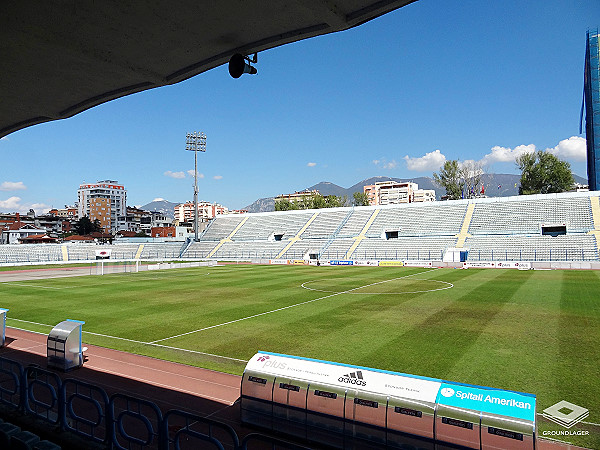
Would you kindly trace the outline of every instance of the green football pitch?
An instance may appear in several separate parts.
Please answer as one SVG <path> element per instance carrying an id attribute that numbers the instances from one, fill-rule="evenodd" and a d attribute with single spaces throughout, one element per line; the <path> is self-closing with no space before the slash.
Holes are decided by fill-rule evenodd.
<path id="1" fill-rule="evenodd" d="M 259 350 L 302 356 L 537 394 L 539 412 L 563 399 L 590 410 L 589 417 L 577 429 L 589 431 L 589 435 L 557 438 L 600 449 L 600 401 L 600 273 L 595 271 L 523 271 L 507 269 L 441 269 L 419 268 L 226 265 L 210 267 L 0 283 L 0 307 L 9 308 L 7 326 L 46 333 L 57 323 L 67 318 L 85 321 L 83 342 L 238 374 L 242 373 L 246 361 Z M 540 420 L 539 430 L 561 430 L 560 426 Z"/>

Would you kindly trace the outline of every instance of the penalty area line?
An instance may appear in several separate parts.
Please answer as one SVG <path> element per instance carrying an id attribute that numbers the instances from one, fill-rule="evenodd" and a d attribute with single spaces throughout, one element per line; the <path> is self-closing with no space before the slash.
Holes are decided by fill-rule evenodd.
<path id="1" fill-rule="evenodd" d="M 387 280 L 372 283 L 354 288 L 344 291 L 335 293 L 314 299 L 283 307 L 234 320 L 210 326 L 195 330 L 169 337 L 150 342 L 150 344 L 154 344 L 168 340 L 204 331 L 228 325 L 250 319 L 281 311 L 311 303 L 344 294 L 350 293 L 356 290 L 396 280 L 434 271 L 440 269 L 436 268 L 436 269 L 429 270 Z"/>

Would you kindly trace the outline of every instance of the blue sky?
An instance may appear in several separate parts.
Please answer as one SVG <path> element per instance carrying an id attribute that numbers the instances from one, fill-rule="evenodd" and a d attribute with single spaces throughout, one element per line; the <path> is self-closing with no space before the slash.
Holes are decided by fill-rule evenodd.
<path id="1" fill-rule="evenodd" d="M 118 180 L 128 190 L 128 205 L 143 205 L 159 197 L 176 203 L 193 199 L 193 153 L 185 151 L 185 132 L 202 131 L 207 134 L 207 152 L 199 155 L 199 198 L 235 209 L 247 206 L 258 198 L 292 192 L 326 180 L 347 188 L 362 179 L 380 175 L 407 179 L 430 175 L 447 159 L 484 161 L 489 172 L 517 173 L 513 157 L 534 148 L 551 151 L 570 162 L 574 173 L 585 177 L 585 134 L 578 135 L 582 94 L 585 32 L 600 25 L 600 0 L 508 0 L 491 2 L 478 0 L 421 0 L 351 30 L 306 40 L 260 53 L 255 76 L 246 75 L 236 80 L 229 77 L 226 64 L 179 84 L 150 90 L 95 107 L 72 118 L 27 128 L 0 140 L 0 212 L 26 211 L 32 207 L 38 212 L 76 202 L 78 184 L 106 179 Z"/>

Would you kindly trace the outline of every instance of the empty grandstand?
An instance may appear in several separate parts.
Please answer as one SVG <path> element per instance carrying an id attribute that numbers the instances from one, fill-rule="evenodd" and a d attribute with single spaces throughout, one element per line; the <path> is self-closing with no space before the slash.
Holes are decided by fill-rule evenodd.
<path id="1" fill-rule="evenodd" d="M 299 211 L 248 214 L 244 217 L 221 216 L 216 219 L 198 242 L 191 245 L 186 252 L 185 256 L 231 259 L 267 258 L 272 259 L 400 259 L 441 260 L 446 248 L 457 247 L 468 250 L 469 260 L 598 261 L 598 239 L 600 235 L 600 210 L 597 191 L 501 198 L 488 198 L 442 202 Z"/>
<path id="2" fill-rule="evenodd" d="M 203 258 L 223 260 L 278 259 L 307 259 L 442 260 L 447 248 L 460 248 L 466 250 L 470 261 L 599 261 L 600 219 L 599 192 L 570 193 L 393 205 L 338 208 L 217 216 L 195 243 L 172 242 L 102 245 L 76 244 L 0 245 L 0 263 L 93 260 L 100 248 L 110 249 L 112 259 L 128 259 Z"/>

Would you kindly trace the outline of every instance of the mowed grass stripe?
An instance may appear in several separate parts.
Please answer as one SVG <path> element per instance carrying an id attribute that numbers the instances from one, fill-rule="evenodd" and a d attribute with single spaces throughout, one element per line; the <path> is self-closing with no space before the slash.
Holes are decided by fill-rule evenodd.
<path id="1" fill-rule="evenodd" d="M 553 312 L 560 302 L 560 289 L 556 289 L 561 282 L 561 273 L 553 273 L 552 282 L 548 282 L 547 275 L 541 275 L 546 281 L 540 282 L 540 273 L 521 272 L 509 274 L 519 279 L 518 289 L 507 296 L 507 300 L 489 322 L 472 346 L 464 352 L 453 369 L 449 372 L 448 377 L 455 380 L 466 379 L 475 384 L 486 385 L 493 385 L 500 388 L 536 393 L 555 393 L 557 385 L 555 375 L 552 371 L 558 356 L 558 316 Z"/>
<path id="2" fill-rule="evenodd" d="M 408 295 L 353 294 L 343 295 L 168 341 L 174 347 L 246 360 L 260 349 L 478 384 L 530 392 L 538 396 L 538 412 L 562 399 L 589 408 L 589 422 L 600 423 L 600 381 L 597 376 L 600 365 L 600 273 L 591 271 L 567 271 L 467 270 L 442 269 L 416 275 L 410 282 L 403 281 L 403 287 L 417 287 L 420 279 L 440 280 L 455 284 L 452 289 Z M 179 269 L 160 272 L 31 281 L 35 284 L 71 288 L 58 290 L 3 286 L 0 290 L 0 306 L 9 308 L 9 327 L 11 317 L 47 324 L 56 323 L 68 317 L 86 321 L 84 332 L 88 331 L 145 342 L 305 301 L 327 295 L 300 288 L 304 281 L 315 280 L 340 290 L 422 272 L 422 268 L 248 266 L 225 266 L 206 269 Z M 85 333 L 84 342 L 241 374 L 243 366 L 214 357 L 96 336 Z M 600 433 L 594 430 L 595 436 L 577 443 L 600 449 Z M 391 292 L 399 286 L 388 282 L 377 285 L 379 292 Z"/>
<path id="3" fill-rule="evenodd" d="M 442 378 L 446 378 L 455 366 L 463 353 L 471 347 L 493 317 L 501 308 L 507 297 L 510 298 L 510 293 L 519 287 L 508 272 L 500 271 L 493 272 L 478 270 L 468 271 L 472 273 L 468 289 L 463 285 L 461 290 L 440 291 L 453 300 L 443 308 L 431 313 L 422 321 L 396 338 L 392 345 L 405 354 L 398 363 L 402 365 L 401 371 Z M 378 356 L 381 352 L 373 353 L 379 364 L 384 364 L 382 357 L 389 361 L 390 354 Z M 477 275 L 485 273 L 483 280 L 479 280 Z M 400 370 L 397 366 L 394 370 Z"/>
<path id="4" fill-rule="evenodd" d="M 226 330 L 215 329 L 203 331 L 201 336 L 187 336 L 170 341 L 178 346 L 188 346 L 201 345 L 215 353 L 224 354 L 233 351 L 238 358 L 252 356 L 256 350 L 261 349 L 289 353 L 293 348 L 299 355 L 333 359 L 337 357 L 336 361 L 356 363 L 357 352 L 371 353 L 372 345 L 365 340 L 374 334 L 379 339 L 383 338 L 382 318 L 389 319 L 394 316 L 385 310 L 398 310 L 403 302 L 415 301 L 421 295 L 402 296 L 356 295 L 362 289 L 358 289 L 350 295 L 342 294 L 329 301 L 312 303 L 296 309 L 280 311 L 273 315 L 253 318 L 251 323 L 237 323 L 228 325 Z M 413 270 L 399 272 L 395 270 L 390 275 L 428 276 L 433 277 L 440 272 L 435 271 L 420 273 Z M 362 340 L 361 346 L 354 345 L 354 339 Z M 386 336 L 395 337 L 396 326 L 394 332 Z M 326 357 L 322 355 L 323 351 L 328 352 Z M 378 285 L 394 284 L 386 282 Z M 368 268 L 374 276 L 372 268 Z M 345 359 L 339 359 L 342 354 Z"/>
<path id="5" fill-rule="evenodd" d="M 173 340 L 189 336 L 193 334 L 207 331 L 224 326 L 229 326 L 248 320 L 263 319 L 268 315 L 275 315 L 281 313 L 288 312 L 292 308 L 297 308 L 305 306 L 315 302 L 329 300 L 341 295 L 345 295 L 349 293 L 355 292 L 365 287 L 368 287 L 412 276 L 419 273 L 410 273 L 410 274 L 395 278 L 395 279 L 376 281 L 363 286 L 352 287 L 345 291 L 336 291 L 333 293 L 312 299 L 303 301 L 289 305 L 255 314 L 253 314 L 229 321 L 202 328 L 163 339 L 152 342 L 163 342 L 167 340 Z"/>
<path id="6" fill-rule="evenodd" d="M 561 373 L 559 387 L 560 399 L 569 398 L 572 403 L 586 407 L 590 410 L 590 415 L 587 421 L 600 423 L 600 391 L 598 384 L 600 369 L 600 354 L 597 350 L 600 342 L 600 292 L 597 288 L 598 278 L 598 273 L 589 271 L 564 271 L 563 276 L 563 282 L 560 294 L 560 315 L 558 333 L 559 352 L 556 371 Z"/>

